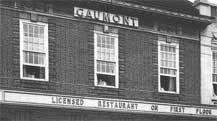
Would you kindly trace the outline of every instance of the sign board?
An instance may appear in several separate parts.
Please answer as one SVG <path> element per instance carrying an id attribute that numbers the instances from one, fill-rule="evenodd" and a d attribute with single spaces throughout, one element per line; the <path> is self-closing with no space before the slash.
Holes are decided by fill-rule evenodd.
<path id="1" fill-rule="evenodd" d="M 217 108 L 213 108 L 198 106 L 183 105 L 177 104 L 162 103 L 152 102 L 139 101 L 127 100 L 112 99 L 104 98 L 82 97 L 72 96 L 59 95 L 45 94 L 41 94 L 22 92 L 4 91 L 0 93 L 1 95 L 0 102 L 6 103 L 23 104 L 28 105 L 49 106 L 57 107 L 72 108 L 78 108 L 88 110 L 103 110 L 114 111 L 125 112 L 146 113 L 160 114 L 175 115 L 187 115 L 191 116 L 208 117 L 217 117 Z"/>
<path id="2" fill-rule="evenodd" d="M 74 16 L 77 17 L 88 19 L 89 19 L 105 22 L 114 24 L 118 24 L 134 27 L 138 27 L 139 25 L 138 18 L 129 16 L 122 15 L 109 13 L 95 10 L 87 9 L 78 7 L 74 7 Z"/>

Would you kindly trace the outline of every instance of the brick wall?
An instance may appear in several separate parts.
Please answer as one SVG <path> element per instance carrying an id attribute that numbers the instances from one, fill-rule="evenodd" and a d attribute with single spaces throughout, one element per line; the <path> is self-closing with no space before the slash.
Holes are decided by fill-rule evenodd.
<path id="1" fill-rule="evenodd" d="M 195 104 L 199 104 L 200 98 L 200 55 L 200 45 L 199 41 L 180 39 L 180 94 L 167 94 L 158 92 L 158 63 L 157 40 L 157 34 L 154 34 L 146 32 L 140 32 L 127 29 L 119 29 L 119 80 L 120 88 L 114 89 L 94 87 L 94 43 L 93 36 L 94 24 L 79 21 L 75 21 L 51 17 L 46 17 L 48 21 L 49 35 L 49 82 L 44 82 L 28 80 L 21 80 L 20 77 L 19 27 L 19 19 L 20 15 L 18 12 L 2 9 L 1 16 L 1 22 L 0 26 L 1 30 L 0 43 L 0 89 L 20 90 L 62 94 L 76 95 L 127 99 L 164 102 Z"/>
<path id="2" fill-rule="evenodd" d="M 19 44 L 19 32 L 17 28 L 19 27 L 18 18 L 18 14 L 9 10 L 7 10 L 1 9 L 1 13 L 0 18 L 1 18 L 0 25 L 1 30 L 0 35 L 1 33 L 0 39 L 1 37 L 0 46 L 0 58 L 1 56 L 0 63 L 0 86 L 3 88 L 9 88 L 13 85 L 11 81 L 16 80 L 16 75 L 13 74 L 17 74 L 20 75 L 16 72 L 18 72 L 17 67 L 19 67 Z"/>

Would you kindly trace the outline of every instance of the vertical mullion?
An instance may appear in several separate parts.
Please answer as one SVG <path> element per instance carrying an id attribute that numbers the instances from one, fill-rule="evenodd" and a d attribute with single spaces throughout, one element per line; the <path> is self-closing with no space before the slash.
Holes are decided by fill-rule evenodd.
<path id="1" fill-rule="evenodd" d="M 98 34 L 99 39 L 100 41 L 99 40 L 100 44 L 100 48 L 99 46 L 100 50 L 99 48 L 100 52 L 100 59 L 102 59 L 102 35 Z M 102 72 L 102 61 L 98 61 L 100 62 L 100 72 Z"/>
<path id="2" fill-rule="evenodd" d="M 33 50 L 34 52 L 35 50 L 35 36 L 34 38 L 35 34 L 34 36 L 35 30 L 34 28 L 36 28 L 34 26 L 36 25 L 32 25 L 33 27 L 32 27 L 33 29 L 32 33 L 33 31 L 32 38 Z M 34 62 L 34 61 L 33 60 L 33 62 Z"/>
<path id="3" fill-rule="evenodd" d="M 212 66 L 213 70 L 212 79 L 213 77 L 212 82 L 215 82 L 215 74 L 214 76 L 215 72 L 215 62 L 216 64 L 215 57 L 215 53 L 214 50 L 212 54 L 213 58 L 212 56 L 213 65 Z"/>
<path id="4" fill-rule="evenodd" d="M 107 74 L 107 60 L 108 62 L 107 57 L 107 50 L 108 52 L 107 44 L 107 40 L 108 36 L 105 36 L 105 47 L 104 45 L 105 49 L 105 63 L 104 61 L 105 67 L 105 71 Z"/>
<path id="5" fill-rule="evenodd" d="M 29 55 L 30 55 L 28 51 L 26 52 L 27 54 L 27 63 L 31 62 L 29 60 Z"/>
<path id="6" fill-rule="evenodd" d="M 29 39 L 30 41 L 29 33 L 30 35 L 29 30 L 29 24 L 27 24 L 27 39 L 28 37 L 27 41 L 28 45 L 27 50 L 30 50 L 30 44 Z"/>

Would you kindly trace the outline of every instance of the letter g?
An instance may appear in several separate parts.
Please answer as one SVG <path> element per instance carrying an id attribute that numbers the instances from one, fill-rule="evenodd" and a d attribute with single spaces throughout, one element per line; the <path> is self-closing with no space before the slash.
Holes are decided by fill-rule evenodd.
<path id="1" fill-rule="evenodd" d="M 76 15 L 80 17 L 84 16 L 83 15 L 83 10 L 84 9 L 80 8 L 76 10 Z"/>

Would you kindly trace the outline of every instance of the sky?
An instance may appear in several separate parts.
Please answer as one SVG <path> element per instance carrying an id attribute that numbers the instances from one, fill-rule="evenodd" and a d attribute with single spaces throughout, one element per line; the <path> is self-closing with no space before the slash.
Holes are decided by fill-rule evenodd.
<path id="1" fill-rule="evenodd" d="M 217 0 L 208 0 L 209 2 L 217 4 Z M 188 1 L 194 2 L 196 0 L 190 0 Z"/>

